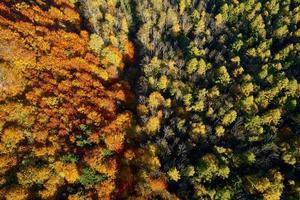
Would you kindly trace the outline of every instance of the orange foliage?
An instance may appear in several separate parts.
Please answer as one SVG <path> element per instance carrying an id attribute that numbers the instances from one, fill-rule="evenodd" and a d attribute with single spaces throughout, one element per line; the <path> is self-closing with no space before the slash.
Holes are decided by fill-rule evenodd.
<path id="1" fill-rule="evenodd" d="M 41 191 L 39 193 L 43 200 L 44 199 L 49 199 L 54 197 L 57 193 L 57 191 L 58 187 L 62 185 L 63 183 L 62 179 L 58 176 L 51 176 L 43 185 L 45 189 L 44 189 Z"/>
<path id="2" fill-rule="evenodd" d="M 128 63 L 129 61 L 129 64 L 133 64 L 134 62 L 135 57 L 135 53 L 134 44 L 131 42 L 127 40 L 125 43 L 124 48 L 126 53 L 125 56 L 126 54 L 125 58 Z"/>
<path id="3" fill-rule="evenodd" d="M 132 123 L 132 114 L 126 111 L 118 113 L 117 101 L 128 105 L 134 97 L 129 93 L 130 87 L 127 83 L 110 76 L 110 71 L 106 69 L 111 65 L 110 60 L 100 60 L 98 56 L 88 50 L 89 34 L 85 31 L 80 31 L 80 16 L 74 9 L 74 5 L 67 0 L 54 0 L 52 4 L 45 0 L 37 0 L 34 4 L 10 0 L 0 2 L 0 133 L 1 137 L 0 150 L 0 176 L 4 175 L 13 167 L 19 164 L 26 163 L 28 157 L 33 160 L 43 160 L 44 167 L 40 169 L 29 166 L 24 169 L 21 167 L 17 169 L 18 185 L 23 186 L 4 188 L 1 192 L 6 190 L 8 200 L 12 195 L 16 195 L 16 199 L 26 199 L 28 190 L 36 183 L 44 183 L 43 188 L 36 193 L 43 199 L 55 198 L 60 186 L 67 183 L 72 184 L 79 180 L 80 176 L 79 169 L 84 166 L 89 166 L 99 173 L 104 173 L 109 179 L 94 186 L 99 198 L 110 199 L 115 190 L 120 158 L 124 152 L 126 134 Z M 120 72 L 124 67 L 124 60 L 132 60 L 134 56 L 133 44 L 127 41 L 124 53 L 114 47 L 108 47 L 118 62 L 116 66 Z M 78 163 L 65 163 L 59 160 L 62 154 L 74 153 L 81 157 Z M 104 148 L 114 152 L 114 156 L 104 157 Z M 11 154 L 16 150 L 21 161 Z M 70 199 L 77 198 L 75 194 Z M 15 127 L 10 127 L 12 123 Z"/>
<path id="4" fill-rule="evenodd" d="M 115 178 L 117 171 L 117 161 L 115 157 L 110 157 L 106 158 L 104 154 L 105 149 L 104 149 L 100 147 L 97 147 L 93 149 L 86 152 L 85 156 L 84 154 L 84 159 L 89 166 L 93 169 L 100 173 L 105 174 L 112 178 Z"/>
<path id="5" fill-rule="evenodd" d="M 15 186 L 17 187 L 13 187 L 6 191 L 4 196 L 6 200 L 25 200 L 27 199 L 29 195 L 28 194 L 28 190 L 27 192 L 26 188 L 19 186 Z"/>
<path id="6" fill-rule="evenodd" d="M 153 192 L 154 191 L 162 191 L 166 189 L 167 187 L 167 185 L 166 180 L 165 180 L 161 178 L 157 179 L 150 180 L 150 184 L 149 184 Z"/>
<path id="7" fill-rule="evenodd" d="M 1 65 L 0 63 L 0 101 L 5 99 L 6 98 L 14 96 L 21 92 L 24 88 L 23 81 L 19 73 L 14 70 L 10 67 L 5 65 Z"/>
<path id="8" fill-rule="evenodd" d="M 5 130 L 4 128 L 3 134 L 1 136 L 1 141 L 5 146 L 8 150 L 13 150 L 11 149 L 17 148 L 17 144 L 24 139 L 24 136 L 22 131 L 18 129 L 14 128 L 6 128 Z"/>
<path id="9" fill-rule="evenodd" d="M 70 183 L 75 183 L 79 178 L 79 172 L 78 172 L 76 164 L 68 163 L 68 164 L 58 161 L 59 162 L 55 162 L 54 164 L 56 172 L 66 179 L 67 182 Z"/>
<path id="10" fill-rule="evenodd" d="M 132 160 L 135 156 L 135 154 L 133 150 L 129 149 L 127 150 L 126 150 L 124 154 L 124 158 L 128 160 Z"/>
<path id="11" fill-rule="evenodd" d="M 17 160 L 16 157 L 6 154 L 2 154 L 1 156 L 0 154 L 0 176 L 4 175 L 7 171 L 17 164 Z"/>
<path id="12" fill-rule="evenodd" d="M 97 195 L 98 200 L 99 199 L 108 200 L 112 199 L 110 197 L 110 194 L 114 191 L 116 186 L 115 183 L 109 180 L 107 180 L 95 186 L 96 191 Z"/>

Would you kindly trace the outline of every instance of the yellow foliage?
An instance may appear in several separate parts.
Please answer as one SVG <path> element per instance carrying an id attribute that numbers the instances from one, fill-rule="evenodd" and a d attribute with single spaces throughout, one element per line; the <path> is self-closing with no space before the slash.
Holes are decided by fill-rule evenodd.
<path id="1" fill-rule="evenodd" d="M 124 133 L 115 133 L 112 135 L 107 135 L 105 138 L 105 142 L 108 148 L 109 149 L 113 151 L 117 151 L 117 152 L 121 150 L 123 147 L 124 140 L 125 138 Z"/>
<path id="2" fill-rule="evenodd" d="M 82 192 L 80 192 L 78 193 L 69 195 L 68 198 L 68 200 L 93 200 L 93 199 L 90 194 L 86 195 L 82 194 Z"/>
<path id="3" fill-rule="evenodd" d="M 216 24 L 218 26 L 222 25 L 224 21 L 224 19 L 222 15 L 223 14 L 219 14 L 215 16 Z"/>
<path id="4" fill-rule="evenodd" d="M 96 185 L 95 187 L 97 194 L 98 199 L 108 200 L 112 199 L 110 197 L 111 194 L 114 190 L 116 186 L 115 182 L 114 182 L 110 180 L 106 180 Z"/>
<path id="5" fill-rule="evenodd" d="M 222 120 L 222 124 L 226 126 L 230 124 L 235 121 L 237 116 L 237 112 L 234 110 L 229 111 L 227 114 L 226 113 Z"/>
<path id="6" fill-rule="evenodd" d="M 193 123 L 192 126 L 192 133 L 198 136 L 206 137 L 205 136 L 206 132 L 206 128 L 205 124 L 201 122 L 202 123 Z"/>
<path id="7" fill-rule="evenodd" d="M 159 158 L 156 155 L 155 157 L 155 152 L 156 150 L 154 146 L 150 145 L 148 151 L 142 150 L 144 149 L 139 149 L 137 153 L 136 159 L 138 159 L 140 163 L 146 164 L 148 166 L 152 169 L 154 169 L 152 170 L 159 169 L 160 165 L 161 166 Z"/>
<path id="8" fill-rule="evenodd" d="M 169 174 L 170 179 L 176 182 L 181 179 L 181 177 L 180 172 L 175 168 L 170 169 L 168 172 L 168 176 Z"/>
<path id="9" fill-rule="evenodd" d="M 148 108 L 144 105 L 139 104 L 137 107 L 137 111 L 140 116 L 145 115 L 147 115 L 149 112 Z"/>
<path id="10" fill-rule="evenodd" d="M 44 188 L 39 188 L 36 192 L 40 194 L 42 199 L 56 199 L 60 187 L 66 183 L 73 184 L 79 179 L 78 164 L 65 163 L 56 160 L 60 157 L 57 152 L 80 152 L 87 147 L 76 144 L 77 140 L 84 140 L 83 144 L 100 142 L 100 136 L 104 138 L 105 151 L 111 150 L 117 156 L 103 156 L 104 152 L 93 150 L 84 156 L 83 160 L 95 170 L 108 176 L 108 180 L 114 184 L 119 165 L 117 158 L 125 153 L 128 160 L 134 159 L 134 153 L 124 149 L 125 132 L 132 126 L 132 115 L 128 112 L 123 112 L 119 115 L 116 102 L 129 103 L 133 96 L 129 92 L 129 84 L 124 81 L 120 82 L 117 76 L 112 77 L 110 73 L 106 68 L 113 66 L 117 75 L 124 68 L 124 60 L 133 63 L 134 59 L 134 50 L 133 43 L 128 41 L 128 37 L 124 34 L 120 36 L 107 29 L 109 34 L 102 36 L 107 42 L 111 37 L 119 47 L 104 46 L 104 42 L 99 35 L 91 35 L 86 31 L 80 31 L 80 16 L 75 7 L 76 0 L 56 0 L 50 3 L 43 0 L 36 0 L 34 4 L 26 2 L 17 2 L 8 0 L 0 3 L 0 55 L 1 59 L 0 70 L 0 101 L 4 103 L 0 104 L 0 152 L 0 182 L 5 182 L 6 173 L 19 162 L 27 165 L 18 167 L 16 173 L 18 185 L 29 187 L 36 184 L 42 184 Z M 115 17 L 114 8 L 118 2 L 114 0 L 108 1 L 88 1 L 97 6 L 104 7 L 108 6 L 110 11 L 105 13 L 106 20 L 113 24 Z M 44 161 L 42 167 L 33 166 L 27 161 L 28 155 Z M 79 195 L 82 200 L 91 199 L 92 192 L 86 192 L 85 194 Z M 81 134 L 86 135 L 91 133 L 87 138 L 81 139 L 76 138 Z M 19 160 L 12 154 L 11 150 L 17 150 Z M 80 125 L 87 125 L 83 130 L 79 130 Z M 23 129 L 11 128 L 12 124 Z M 8 186 L 4 186 L 2 191 L 7 191 Z M 107 197 L 116 188 L 106 186 L 112 188 Z M 22 142 L 26 137 L 28 143 Z M 27 98 L 21 100 L 19 96 Z M 110 80 L 114 83 L 107 84 Z M 94 18 L 100 19 L 100 15 Z M 72 142 L 70 146 L 68 139 Z"/>
<path id="11" fill-rule="evenodd" d="M 162 88 L 162 90 L 167 88 L 168 82 L 167 76 L 164 75 L 160 77 L 158 85 L 161 90 Z"/>
<path id="12" fill-rule="evenodd" d="M 220 137 L 224 135 L 225 129 L 224 130 L 223 126 L 218 126 L 215 128 L 216 134 L 219 138 Z"/>
<path id="13" fill-rule="evenodd" d="M 34 113 L 35 109 L 34 107 L 29 106 L 25 106 L 20 103 L 8 103 L 4 105 L 0 105 L 0 131 L 1 131 L 3 126 L 5 123 L 6 122 L 15 122 L 26 127 L 30 127 L 32 126 L 34 122 L 34 118 L 32 114 Z"/>
<path id="14" fill-rule="evenodd" d="M 148 134 L 155 134 L 158 130 L 160 126 L 160 118 L 158 117 L 151 117 L 146 124 L 145 129 Z"/>
<path id="15" fill-rule="evenodd" d="M 78 193 L 74 194 L 70 194 L 68 197 L 68 200 L 83 200 L 83 197 Z"/>
<path id="16" fill-rule="evenodd" d="M 4 100 L 5 98 L 14 96 L 24 90 L 25 86 L 25 81 L 18 71 L 16 71 L 13 67 L 5 65 L 0 63 L 0 100 Z M 1 52 L 0 55 L 1 57 Z M 0 44 L 1 46 L 1 42 Z"/>
<path id="17" fill-rule="evenodd" d="M 148 102 L 150 107 L 154 108 L 158 108 L 157 107 L 164 104 L 165 100 L 163 96 L 158 92 L 154 92 L 150 94 Z"/>
<path id="18" fill-rule="evenodd" d="M 7 154 L 4 154 L 0 155 L 0 176 L 3 175 L 14 166 L 17 164 L 17 158 L 14 156 L 12 156 Z"/>
<path id="19" fill-rule="evenodd" d="M 46 199 L 53 198 L 57 192 L 58 187 L 62 185 L 63 183 L 63 179 L 62 179 L 58 176 L 51 176 L 43 185 L 44 188 L 46 188 L 38 193 L 41 195 L 42 199 Z"/>
<path id="20" fill-rule="evenodd" d="M 102 47 L 104 44 L 104 43 L 103 39 L 99 36 L 95 34 L 93 34 L 90 36 L 89 47 L 92 51 L 93 51 L 98 54 L 101 52 L 102 48 Z"/>
<path id="21" fill-rule="evenodd" d="M 244 71 L 243 67 L 239 67 L 235 69 L 234 68 L 233 75 L 235 77 L 237 77 L 241 75 Z"/>
<path id="22" fill-rule="evenodd" d="M 42 146 L 34 147 L 33 150 L 34 155 L 38 157 L 49 156 L 54 156 L 58 149 L 58 148 L 53 145 L 48 145 L 46 146 Z"/>
<path id="23" fill-rule="evenodd" d="M 29 191 L 23 187 L 21 186 L 16 186 L 18 187 L 13 187 L 8 190 L 5 195 L 5 199 L 8 200 L 26 200 L 29 196 Z"/>
<path id="24" fill-rule="evenodd" d="M 210 89 L 208 94 L 206 95 L 210 98 L 215 98 L 220 96 L 220 94 L 219 90 L 217 86 L 215 86 Z"/>
<path id="25" fill-rule="evenodd" d="M 248 186 L 247 188 L 251 194 L 261 193 L 263 197 L 264 200 L 279 200 L 281 199 L 281 195 L 283 191 L 283 182 L 284 178 L 280 172 L 276 170 L 272 169 L 273 170 L 270 170 L 266 177 L 259 178 L 257 177 L 245 177 L 248 182 Z"/>
<path id="26" fill-rule="evenodd" d="M 48 136 L 48 132 L 46 131 L 39 131 L 37 132 L 33 132 L 32 134 L 32 138 L 37 142 L 41 143 L 45 143 L 47 140 Z"/>
<path id="27" fill-rule="evenodd" d="M 17 173 L 18 182 L 22 185 L 28 185 L 30 186 L 35 183 L 42 183 L 46 181 L 51 175 L 51 169 L 49 168 L 44 167 L 42 168 L 32 167 L 30 166 L 26 168 L 25 169 L 18 172 Z"/>
<path id="28" fill-rule="evenodd" d="M 101 53 L 102 54 L 102 58 L 101 62 L 106 66 L 113 65 L 120 69 L 123 69 L 124 65 L 123 61 L 122 63 L 123 57 L 122 55 L 117 48 L 113 47 L 107 47 L 103 49 Z"/>
<path id="29" fill-rule="evenodd" d="M 16 128 L 6 128 L 3 132 L 2 136 L 1 137 L 1 142 L 3 142 L 6 146 L 9 150 L 17 148 L 17 144 L 24 139 L 23 132 L 20 130 Z"/>
<path id="30" fill-rule="evenodd" d="M 100 173 L 106 174 L 108 176 L 114 179 L 117 172 L 117 161 L 114 157 L 105 158 L 104 151 L 106 150 L 100 147 L 97 147 L 87 152 L 84 157 L 84 161 L 93 169 Z"/>
<path id="31" fill-rule="evenodd" d="M 71 184 L 76 182 L 79 178 L 79 172 L 78 172 L 76 164 L 72 163 L 64 163 L 60 161 L 54 163 L 54 167 L 56 171 L 59 175 L 60 176 L 66 179 L 67 182 Z"/>
<path id="32" fill-rule="evenodd" d="M 150 165 L 153 169 L 157 169 L 161 166 L 160 161 L 158 157 L 154 157 L 152 158 L 148 161 L 149 167 Z"/>

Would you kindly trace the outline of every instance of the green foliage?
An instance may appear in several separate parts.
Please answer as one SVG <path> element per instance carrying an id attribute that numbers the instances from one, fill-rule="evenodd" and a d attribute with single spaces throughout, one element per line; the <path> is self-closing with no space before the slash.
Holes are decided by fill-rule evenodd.
<path id="1" fill-rule="evenodd" d="M 86 136 L 82 135 L 76 135 L 75 137 L 76 141 L 75 144 L 80 147 L 82 147 L 87 146 L 92 144 L 92 143 Z"/>
<path id="2" fill-rule="evenodd" d="M 131 6 L 129 0 L 120 0 L 120 2 L 122 9 L 124 12 L 126 16 L 126 18 L 130 25 L 132 22 L 132 15 Z"/>
<path id="3" fill-rule="evenodd" d="M 90 168 L 84 168 L 83 170 L 82 168 L 81 175 L 79 181 L 82 185 L 87 186 L 85 187 L 91 186 L 102 181 L 106 180 L 107 178 L 107 176 L 105 175 L 98 174 L 93 170 Z"/>
<path id="4" fill-rule="evenodd" d="M 103 156 L 106 157 L 108 157 L 114 155 L 114 152 L 110 151 L 112 150 L 106 149 L 103 151 Z"/>
<path id="5" fill-rule="evenodd" d="M 61 160 L 67 163 L 77 163 L 80 159 L 78 155 L 72 154 L 68 154 L 61 156 Z"/>
<path id="6" fill-rule="evenodd" d="M 197 168 L 197 177 L 205 182 L 210 182 L 216 178 L 219 177 L 223 179 L 224 179 L 228 178 L 230 171 L 230 170 L 227 166 L 223 165 L 220 164 L 218 159 L 216 158 L 214 154 L 206 154 L 200 159 L 199 164 Z"/>
<path id="7" fill-rule="evenodd" d="M 128 199 L 209 199 L 214 200 L 255 199 L 266 200 L 299 199 L 300 191 L 298 182 L 300 155 L 299 141 L 300 119 L 299 108 L 300 87 L 299 83 L 300 21 L 299 0 L 234 0 L 228 1 L 196 0 L 90 0 L 80 1 L 72 0 L 70 6 L 80 10 L 82 24 L 73 24 L 70 28 L 57 17 L 67 15 L 70 10 L 59 9 L 65 1 L 55 3 L 54 9 L 46 9 L 51 15 L 46 27 L 50 31 L 62 28 L 69 31 L 76 30 L 74 38 L 80 35 L 86 43 L 86 47 L 80 44 L 77 51 L 73 50 L 72 38 L 61 43 L 58 37 L 51 41 L 48 50 L 39 52 L 44 43 L 32 45 L 34 32 L 40 32 L 40 18 L 27 16 L 23 3 L 14 6 L 19 9 L 10 17 L 5 6 L 15 3 L 1 3 L 0 21 L 4 24 L 18 16 L 23 16 L 27 24 L 5 24 L 0 29 L 17 27 L 15 34 L 23 33 L 20 42 L 33 49 L 38 62 L 45 57 L 51 57 L 41 71 L 32 74 L 40 79 L 32 81 L 29 75 L 25 81 L 47 83 L 36 89 L 27 87 L 20 96 L 12 96 L 0 102 L 0 150 L 3 161 L 0 165 L 0 184 L 6 181 L 1 176 L 17 165 L 24 152 L 31 151 L 33 159 L 26 158 L 20 168 L 27 168 L 41 160 L 53 164 L 61 180 L 52 180 L 48 173 L 38 178 L 19 173 L 18 179 L 23 185 L 43 188 L 45 194 L 50 187 L 64 188 L 59 182 L 68 181 L 71 189 L 78 182 L 87 188 L 69 198 Z M 11 35 L 4 32 L 4 36 L 0 37 L 0 42 L 4 47 L 0 52 L 1 61 L 6 62 L 6 54 L 19 51 L 12 48 Z M 69 68 L 84 67 L 68 73 L 55 66 L 54 71 L 60 71 L 59 75 L 55 74 L 53 80 L 44 74 L 57 59 Z M 126 110 L 133 110 L 135 126 L 126 133 L 122 128 L 127 126 L 117 114 Z M 54 89 L 74 91 L 76 99 L 65 99 L 66 109 L 59 107 L 63 100 L 52 96 L 58 92 Z M 70 66 L 68 60 L 82 58 L 92 63 L 92 75 L 79 60 Z M 15 124 L 22 132 L 19 144 L 15 129 L 6 130 Z M 0 94 L 7 83 L 6 78 L 0 73 Z M 24 33 L 24 27 L 34 21 L 34 30 Z M 48 127 L 46 138 L 37 130 L 41 127 Z M 0 190 L 1 195 L 14 187 L 7 186 Z M 25 64 L 11 59 L 12 67 Z M 49 90 L 45 97 L 40 95 L 40 90 Z M 71 115 L 78 110 L 79 114 L 68 118 L 64 113 Z M 35 121 L 43 121 L 43 126 L 35 126 Z M 6 154 L 10 150 L 15 153 L 9 159 Z M 44 110 L 31 117 L 41 106 Z M 55 43 L 67 47 L 60 50 Z M 130 99 L 130 103 L 123 105 L 125 99 Z M 27 52 L 20 49 L 23 58 Z M 41 33 L 37 40 L 44 41 Z M 7 144 L 13 144 L 14 148 L 9 149 Z M 129 93 L 129 89 L 135 92 L 134 96 Z M 82 26 L 89 34 L 80 30 Z M 106 104 L 105 97 L 112 103 Z M 57 151 L 65 154 L 56 156 Z M 31 148 L 24 147 L 27 142 Z M 135 42 L 135 49 L 130 45 Z M 118 82 L 118 77 L 124 81 Z M 27 90 L 35 94 L 28 94 Z"/>
<path id="8" fill-rule="evenodd" d="M 145 144 L 151 144 L 159 149 L 158 154 L 163 175 L 169 178 L 170 190 L 175 193 L 182 199 L 273 199 L 278 199 L 279 195 L 290 196 L 287 188 L 283 194 L 280 183 L 261 192 L 247 191 L 244 171 L 263 181 L 261 175 L 268 172 L 272 167 L 279 168 L 280 173 L 291 175 L 279 163 L 294 163 L 298 158 L 291 148 L 284 146 L 280 157 L 278 152 L 283 141 L 290 137 L 296 139 L 295 131 L 299 129 L 299 79 L 298 70 L 299 60 L 298 56 L 300 48 L 297 39 L 299 35 L 298 15 L 299 11 L 294 1 L 280 1 L 276 0 L 262 1 L 255 0 L 209 1 L 198 2 L 184 0 L 171 3 L 164 1 L 138 2 L 136 9 L 140 24 L 136 38 L 143 50 L 141 54 L 141 81 L 137 91 L 139 108 L 145 109 L 143 116 L 138 116 L 139 133 L 145 137 Z M 180 180 L 175 177 L 175 168 L 181 176 Z M 194 188 L 194 193 L 187 189 L 191 184 Z M 232 186 L 235 180 L 239 180 L 238 186 Z M 219 146 L 218 151 L 212 150 L 213 146 Z M 158 173 L 154 169 L 150 174 Z"/>

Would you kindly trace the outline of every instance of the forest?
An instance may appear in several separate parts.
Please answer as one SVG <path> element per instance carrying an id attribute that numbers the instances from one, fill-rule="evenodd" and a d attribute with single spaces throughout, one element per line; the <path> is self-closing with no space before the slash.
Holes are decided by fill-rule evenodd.
<path id="1" fill-rule="evenodd" d="M 300 0 L 0 0 L 0 200 L 300 200 Z"/>

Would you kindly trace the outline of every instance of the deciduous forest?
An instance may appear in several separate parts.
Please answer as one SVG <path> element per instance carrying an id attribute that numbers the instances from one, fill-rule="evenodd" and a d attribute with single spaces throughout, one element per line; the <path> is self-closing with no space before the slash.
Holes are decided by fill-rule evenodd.
<path id="1" fill-rule="evenodd" d="M 300 0 L 0 0 L 0 200 L 300 200 Z"/>

